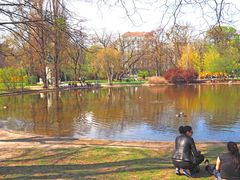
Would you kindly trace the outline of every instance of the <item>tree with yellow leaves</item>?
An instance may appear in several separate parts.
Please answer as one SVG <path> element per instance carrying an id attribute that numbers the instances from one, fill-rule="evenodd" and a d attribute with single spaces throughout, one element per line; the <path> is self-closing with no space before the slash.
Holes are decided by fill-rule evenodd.
<path id="1" fill-rule="evenodd" d="M 121 69 L 121 56 L 119 51 L 115 49 L 111 48 L 102 48 L 104 49 L 100 49 L 96 54 L 96 56 L 93 62 L 93 65 L 95 68 L 103 71 L 107 77 L 108 81 L 108 84 L 112 85 L 113 79 L 115 74 L 116 75 Z"/>
<path id="2" fill-rule="evenodd" d="M 195 50 L 193 46 L 187 45 L 184 48 L 183 46 L 182 55 L 180 59 L 178 64 L 179 66 L 180 67 L 184 69 L 194 69 L 198 72 L 200 73 L 203 65 L 203 63 L 201 62 L 199 53 Z"/>

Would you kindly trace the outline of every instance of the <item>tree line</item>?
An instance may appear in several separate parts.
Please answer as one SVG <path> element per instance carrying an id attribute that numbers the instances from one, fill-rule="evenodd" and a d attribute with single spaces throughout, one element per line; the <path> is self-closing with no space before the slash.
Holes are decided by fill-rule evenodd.
<path id="1" fill-rule="evenodd" d="M 211 74 L 219 74 L 223 75 L 235 74 L 239 74 L 240 64 L 239 54 L 240 48 L 239 44 L 240 40 L 239 35 L 236 29 L 230 26 L 221 25 L 222 14 L 218 14 L 219 19 L 217 23 L 209 27 L 209 30 L 198 36 L 192 32 L 192 28 L 190 25 L 182 24 L 176 22 L 168 28 L 160 26 L 158 29 L 154 30 L 139 43 L 137 48 L 133 46 L 133 42 L 128 40 L 121 34 L 115 34 L 104 32 L 89 35 L 82 26 L 83 19 L 76 19 L 66 7 L 65 2 L 60 0 L 17 0 L 13 2 L 8 0 L 0 0 L 0 12 L 4 20 L 0 22 L 0 30 L 5 33 L 1 39 L 0 52 L 1 64 L 3 74 L 14 74 L 5 72 L 12 72 L 14 68 L 18 70 L 23 78 L 8 78 L 8 83 L 12 79 L 29 79 L 25 77 L 31 77 L 31 79 L 42 79 L 45 89 L 51 84 L 55 87 L 59 87 L 59 82 L 62 80 L 77 81 L 82 78 L 97 79 L 108 79 L 108 83 L 111 85 L 114 79 L 120 80 L 134 73 L 143 74 L 143 76 L 153 75 L 162 76 L 167 71 L 172 68 L 193 69 L 201 76 L 205 76 Z M 1 82 L 6 81 L 6 75 L 0 77 Z M 53 77 L 50 83 L 48 79 L 49 76 Z M 122 0 L 123 9 L 125 7 Z M 179 4 L 178 8 L 184 4 Z"/>

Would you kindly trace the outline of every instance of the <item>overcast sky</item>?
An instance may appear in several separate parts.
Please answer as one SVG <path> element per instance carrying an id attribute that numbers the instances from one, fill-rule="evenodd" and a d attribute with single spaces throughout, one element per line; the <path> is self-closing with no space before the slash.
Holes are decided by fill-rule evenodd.
<path id="1" fill-rule="evenodd" d="M 154 0 L 147 0 L 148 4 L 144 3 L 137 3 L 138 10 L 139 14 L 135 13 L 131 18 L 133 22 L 127 18 L 126 13 L 122 7 L 114 6 L 110 7 L 105 5 L 98 5 L 90 0 L 68 0 L 66 2 L 68 9 L 72 11 L 75 15 L 75 17 L 83 18 L 87 20 L 84 24 L 85 28 L 90 32 L 106 30 L 108 32 L 119 32 L 121 33 L 129 31 L 149 31 L 153 30 L 157 28 L 162 24 L 162 26 L 166 24 L 168 20 L 171 16 L 171 12 L 168 12 L 169 14 L 165 16 L 163 22 L 162 19 L 165 9 L 159 7 L 158 1 L 155 0 L 153 1 L 158 3 L 149 3 Z M 184 24 L 189 24 L 193 26 L 195 30 L 201 31 L 207 29 L 208 25 L 211 25 L 215 23 L 211 18 L 214 17 L 214 13 L 209 13 L 211 10 L 205 7 L 206 12 L 205 17 L 208 23 L 203 19 L 202 14 L 199 8 L 190 6 L 182 10 L 185 12 L 179 16 L 178 22 Z M 231 8 L 232 15 L 228 15 L 230 20 L 235 20 L 230 23 L 236 28 L 239 29 L 240 21 L 240 13 L 235 13 L 236 7 L 240 9 L 240 0 L 226 0 L 226 2 L 234 2 L 237 7 L 233 6 L 227 8 Z M 131 3 L 127 4 L 129 10 L 131 11 L 133 8 Z"/>

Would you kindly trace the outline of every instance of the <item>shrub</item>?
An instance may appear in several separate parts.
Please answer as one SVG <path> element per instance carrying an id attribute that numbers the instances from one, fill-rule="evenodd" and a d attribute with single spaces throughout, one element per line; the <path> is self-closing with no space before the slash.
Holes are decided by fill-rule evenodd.
<path id="1" fill-rule="evenodd" d="M 142 78 L 145 78 L 150 76 L 154 76 L 156 73 L 156 71 L 152 70 L 151 71 L 147 70 L 139 70 L 138 72 L 138 76 Z"/>
<path id="2" fill-rule="evenodd" d="M 17 68 L 1 68 L 0 71 L 0 84 L 1 82 L 4 86 L 4 87 L 8 89 L 8 90 L 15 89 L 24 85 L 27 81 L 27 77 L 26 70 Z"/>
<path id="3" fill-rule="evenodd" d="M 188 83 L 192 82 L 197 79 L 198 75 L 198 73 L 193 69 L 186 69 L 176 68 L 172 68 L 174 69 L 169 69 L 164 75 L 165 79 L 169 80 L 168 81 L 176 84 L 177 83 Z"/>
<path id="4" fill-rule="evenodd" d="M 27 84 L 28 84 L 32 85 L 37 83 L 38 79 L 37 76 L 29 76 L 27 79 Z"/>
<path id="5" fill-rule="evenodd" d="M 149 78 L 148 79 L 148 83 L 151 84 L 167 84 L 168 83 L 166 79 L 164 77 L 160 77 L 154 76 Z"/>

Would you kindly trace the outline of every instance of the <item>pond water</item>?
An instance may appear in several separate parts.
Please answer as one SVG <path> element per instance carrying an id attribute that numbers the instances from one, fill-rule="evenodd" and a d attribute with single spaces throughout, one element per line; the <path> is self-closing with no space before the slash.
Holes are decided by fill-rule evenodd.
<path id="1" fill-rule="evenodd" d="M 24 131 L 36 134 L 43 135 L 67 137 L 84 138 L 110 139 L 117 140 L 138 140 L 161 141 L 173 141 L 178 134 L 178 127 L 181 125 L 191 125 L 194 129 L 194 137 L 196 141 L 240 141 L 240 85 L 188 85 L 184 86 L 135 87 L 105 88 L 94 90 L 84 90 L 44 93 L 19 96 L 5 97 L 0 97 L 0 128 L 13 130 Z M 175 117 L 178 112 L 184 112 L 187 117 Z M 5 110 L 3 106 L 9 106 Z"/>

